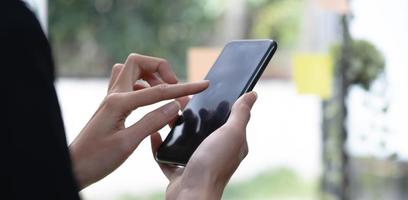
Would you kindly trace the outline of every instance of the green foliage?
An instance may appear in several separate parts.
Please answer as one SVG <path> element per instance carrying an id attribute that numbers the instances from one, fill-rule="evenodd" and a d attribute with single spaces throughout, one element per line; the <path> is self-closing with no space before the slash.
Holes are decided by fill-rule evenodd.
<path id="1" fill-rule="evenodd" d="M 346 125 L 345 120 L 347 116 L 347 108 L 343 109 L 343 103 L 347 101 L 344 99 L 348 94 L 342 94 L 342 85 L 341 76 L 342 59 L 347 59 L 347 63 L 350 63 L 346 73 L 346 83 L 344 83 L 345 89 L 349 90 L 351 86 L 358 85 L 367 90 L 369 90 L 372 83 L 384 71 L 384 59 L 381 53 L 369 42 L 362 40 L 354 40 L 350 39 L 350 46 L 346 46 L 349 51 L 343 53 L 340 45 L 336 45 L 332 47 L 331 51 L 335 64 L 335 70 L 337 74 L 335 78 L 333 91 L 334 95 L 329 99 L 323 102 L 323 135 L 322 139 L 323 151 L 323 160 L 322 199 L 326 200 L 339 199 L 343 193 L 337 191 L 342 191 L 344 177 L 353 178 L 343 172 L 344 163 L 349 164 L 344 160 L 343 153 L 345 146 L 345 139 L 347 135 L 348 127 L 342 127 Z M 370 125 L 370 120 L 363 123 Z M 366 134 L 372 134 L 376 132 L 371 131 Z M 376 125 L 370 127 L 378 127 L 378 123 Z M 378 105 L 378 99 L 375 104 Z M 345 187 L 351 186 L 347 184 Z"/>
<path id="2" fill-rule="evenodd" d="M 117 200 L 164 200 L 165 198 L 164 192 L 156 192 L 151 194 L 150 194 L 146 196 L 135 196 L 131 194 L 125 194 L 117 198 Z"/>
<path id="3" fill-rule="evenodd" d="M 314 199 L 317 192 L 316 184 L 303 181 L 293 170 L 284 168 L 278 169 L 265 171 L 250 179 L 246 181 L 235 184 L 229 185 L 226 189 L 224 193 L 223 199 L 227 200 L 229 199 L 233 200 L 248 199 Z"/>
<path id="4" fill-rule="evenodd" d="M 205 44 L 211 40 L 215 22 L 224 12 L 227 5 L 226 0 L 184 0 L 170 1 L 150 0 L 146 1 L 140 0 L 92 0 L 86 1 L 70 0 L 49 1 L 49 36 L 53 46 L 59 74 L 65 76 L 108 76 L 114 63 L 123 62 L 130 52 L 145 54 L 166 58 L 170 61 L 179 77 L 185 78 L 185 60 L 187 48 Z M 247 27 L 248 38 L 272 38 L 280 42 L 280 47 L 290 47 L 295 44 L 297 37 L 302 1 L 298 0 L 247 0 L 249 24 L 241 24 Z"/>
<path id="5" fill-rule="evenodd" d="M 92 0 L 88 1 L 68 0 L 49 1 L 49 29 L 50 36 L 62 75 L 109 75 L 112 64 L 124 61 L 130 52 L 152 55 L 169 59 L 177 73 L 183 77 L 185 70 L 185 60 L 186 50 L 189 46 L 199 44 L 205 41 L 216 16 L 211 13 L 205 3 L 199 0 L 187 0 L 169 1 L 151 0 L 147 1 L 137 0 Z"/>
<path id="6" fill-rule="evenodd" d="M 297 39 L 298 35 L 300 22 L 300 18 L 302 13 L 302 1 L 296 0 L 284 0 L 286 1 L 278 0 L 250 0 L 255 7 L 258 7 L 253 21 L 253 27 L 250 33 L 250 37 L 255 38 L 272 38 L 277 41 L 279 41 L 280 45 L 283 47 L 289 48 L 296 44 Z"/>
<path id="7" fill-rule="evenodd" d="M 318 190 L 316 182 L 306 182 L 299 177 L 295 172 L 289 169 L 283 168 L 281 169 L 269 170 L 265 171 L 250 179 L 237 183 L 228 185 L 225 190 L 222 199 L 227 200 L 261 199 L 292 200 L 309 200 L 316 199 Z M 164 195 L 161 191 L 144 197 L 138 197 L 130 195 L 125 195 L 117 199 L 119 200 L 153 200 L 164 199 Z"/>
<path id="8" fill-rule="evenodd" d="M 347 79 L 349 84 L 361 85 L 364 89 L 368 90 L 371 84 L 384 70 L 385 65 L 385 61 L 383 56 L 379 50 L 375 46 L 369 42 L 364 40 L 353 40 L 351 44 L 351 52 L 349 53 L 350 67 L 347 73 Z M 338 46 L 333 47 L 333 54 L 335 59 L 336 65 L 337 70 L 340 65 L 341 55 L 340 46 L 336 45 Z"/>

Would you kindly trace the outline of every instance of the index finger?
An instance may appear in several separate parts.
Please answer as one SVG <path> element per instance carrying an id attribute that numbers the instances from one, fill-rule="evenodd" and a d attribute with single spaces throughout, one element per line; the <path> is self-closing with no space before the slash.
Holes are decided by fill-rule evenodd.
<path id="1" fill-rule="evenodd" d="M 122 92 L 127 91 L 131 91 L 133 85 L 135 81 L 142 78 L 146 76 L 147 77 L 152 74 L 157 73 L 160 79 L 161 79 L 165 82 L 170 84 L 174 84 L 178 82 L 175 73 L 171 69 L 170 64 L 164 59 L 147 56 L 142 55 L 138 54 L 130 54 L 127 59 L 123 67 L 123 69 L 119 74 L 117 79 L 114 85 L 114 88 Z"/>
<path id="2" fill-rule="evenodd" d="M 137 91 L 122 94 L 123 97 L 119 103 L 122 108 L 124 112 L 132 111 L 139 107 L 156 103 L 160 101 L 178 98 L 188 95 L 194 94 L 200 92 L 204 90 L 208 87 L 209 83 L 208 81 L 199 81 L 199 82 L 179 84 L 167 85 L 164 84 L 152 87 Z"/>

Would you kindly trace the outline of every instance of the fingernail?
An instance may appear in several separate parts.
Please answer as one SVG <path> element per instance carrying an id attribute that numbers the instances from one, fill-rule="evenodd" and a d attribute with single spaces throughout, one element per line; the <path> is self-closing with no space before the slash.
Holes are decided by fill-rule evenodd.
<path id="1" fill-rule="evenodd" d="M 163 112 L 167 115 L 172 115 L 170 116 L 177 114 L 181 107 L 180 103 L 178 101 L 175 101 L 171 102 L 167 104 L 163 107 Z"/>
<path id="2" fill-rule="evenodd" d="M 246 101 L 251 108 L 252 108 L 253 105 L 256 101 L 258 96 L 256 92 L 253 91 L 249 93 L 249 97 L 251 97 L 246 99 L 248 101 Z"/>
<path id="3" fill-rule="evenodd" d="M 257 92 L 253 91 L 252 92 L 254 95 L 256 101 L 258 97 L 258 96 Z"/>
<path id="4" fill-rule="evenodd" d="M 209 83 L 211 81 L 207 80 L 203 80 L 195 82 L 199 84 L 205 83 Z"/>

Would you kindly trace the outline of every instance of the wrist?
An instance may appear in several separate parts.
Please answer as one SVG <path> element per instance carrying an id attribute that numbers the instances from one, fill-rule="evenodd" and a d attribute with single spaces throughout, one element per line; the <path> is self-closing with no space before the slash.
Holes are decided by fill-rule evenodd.
<path id="1" fill-rule="evenodd" d="M 182 189 L 177 197 L 177 200 L 187 200 L 191 199 L 200 200 L 209 200 L 209 199 L 213 200 L 217 200 L 221 199 L 223 189 L 220 189 L 216 187 L 202 187 L 198 188 L 184 188 Z"/>
<path id="2" fill-rule="evenodd" d="M 73 162 L 73 166 L 72 168 L 74 176 L 76 180 L 79 191 L 80 191 L 90 185 L 89 180 L 88 182 L 86 177 L 82 171 L 84 170 L 79 169 Z"/>
<path id="3" fill-rule="evenodd" d="M 191 177 L 187 178 L 182 178 L 182 184 L 179 194 L 178 194 L 176 199 L 179 200 L 190 199 L 205 200 L 210 199 L 212 200 L 221 199 L 225 185 L 225 184 L 215 180 L 214 176 L 210 176 L 206 175 L 208 176 L 203 176 L 202 178 L 198 178 L 192 179 Z"/>
<path id="4" fill-rule="evenodd" d="M 72 171 L 77 183 L 78 188 L 80 191 L 89 185 L 90 185 L 89 180 L 88 182 L 87 177 L 84 172 L 86 168 L 79 157 L 75 152 L 75 149 L 70 144 L 70 153 L 71 159 Z"/>

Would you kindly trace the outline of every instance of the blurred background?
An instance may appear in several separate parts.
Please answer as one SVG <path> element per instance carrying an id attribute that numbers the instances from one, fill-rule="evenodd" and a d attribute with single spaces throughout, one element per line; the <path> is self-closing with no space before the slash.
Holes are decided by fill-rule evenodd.
<path id="1" fill-rule="evenodd" d="M 408 61 L 406 57 L 408 50 L 408 0 L 180 0 L 170 1 L 148 0 L 89 0 L 85 1 L 69 0 L 26 0 L 38 17 L 52 45 L 58 73 L 57 88 L 69 143 L 73 140 L 96 109 L 106 93 L 111 67 L 116 63 L 124 62 L 128 54 L 132 52 L 167 58 L 182 81 L 202 80 L 223 47 L 229 40 L 242 39 L 270 38 L 279 42 L 279 48 L 254 90 L 259 94 L 247 132 L 250 152 L 226 188 L 223 199 L 336 200 L 358 199 L 363 200 L 387 199 L 392 200 L 406 199 L 408 195 L 408 127 L 406 123 L 408 108 Z M 121 167 L 101 181 L 83 190 L 81 194 L 84 199 L 140 200 L 162 199 L 168 182 L 151 156 L 149 140 L 145 140 Z M 142 108 L 133 113 L 126 124 L 132 124 L 149 111 L 163 103 Z M 161 132 L 163 138 L 170 129 L 164 128 Z"/>

